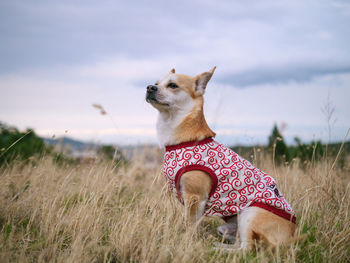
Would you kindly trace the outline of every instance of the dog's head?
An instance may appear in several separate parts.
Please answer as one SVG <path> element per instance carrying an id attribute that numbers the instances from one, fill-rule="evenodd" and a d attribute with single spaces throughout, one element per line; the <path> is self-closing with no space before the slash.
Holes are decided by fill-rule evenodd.
<path id="1" fill-rule="evenodd" d="M 196 100 L 203 97 L 208 82 L 211 78 L 214 72 L 216 67 L 213 67 L 210 71 L 202 73 L 194 77 L 182 74 L 176 74 L 174 68 L 166 75 L 158 81 L 153 85 L 147 86 L 146 99 L 150 104 L 161 112 L 179 110 L 188 108 L 192 108 Z"/>

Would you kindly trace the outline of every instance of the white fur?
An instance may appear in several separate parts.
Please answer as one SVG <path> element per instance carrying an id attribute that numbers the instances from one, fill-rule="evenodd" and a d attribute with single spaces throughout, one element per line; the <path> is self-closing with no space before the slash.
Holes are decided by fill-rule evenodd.
<path id="1" fill-rule="evenodd" d="M 159 82 L 158 87 L 158 98 L 157 98 L 159 102 L 169 104 L 166 107 L 162 106 L 154 105 L 159 111 L 157 122 L 157 133 L 158 141 L 161 148 L 167 145 L 171 145 L 175 144 L 174 131 L 191 111 L 194 105 L 193 101 L 189 94 L 182 90 L 179 90 L 175 93 L 165 86 L 171 81 L 176 82 L 176 76 L 170 75 L 165 78 Z"/>
<path id="2" fill-rule="evenodd" d="M 176 82 L 177 79 L 175 75 L 170 75 L 168 79 L 169 80 L 165 82 L 171 81 Z"/>
<path id="3" fill-rule="evenodd" d="M 181 123 L 190 112 L 193 107 L 193 100 L 186 104 L 186 107 L 182 108 L 170 109 L 172 110 L 160 112 L 158 116 L 157 123 L 157 135 L 159 144 L 162 148 L 167 145 L 172 145 L 176 143 L 174 136 L 174 131 L 178 125 L 182 124 Z"/>
<path id="4" fill-rule="evenodd" d="M 248 232 L 252 220 L 256 215 L 259 209 L 260 208 L 254 207 L 248 207 L 246 208 L 245 208 L 239 213 L 238 218 L 238 228 L 240 239 L 240 248 L 243 249 L 247 248 L 249 246 L 248 239 Z"/>
<path id="5" fill-rule="evenodd" d="M 157 85 L 161 86 L 165 86 L 166 85 L 170 82 L 176 82 L 177 79 L 176 76 L 171 74 L 172 75 L 169 75 L 166 77 L 162 79 L 158 82 L 159 84 Z"/>
<path id="6" fill-rule="evenodd" d="M 200 201 L 198 216 L 199 214 L 199 217 L 203 216 L 205 209 L 208 197 L 207 199 L 206 197 L 206 199 L 201 202 Z"/>

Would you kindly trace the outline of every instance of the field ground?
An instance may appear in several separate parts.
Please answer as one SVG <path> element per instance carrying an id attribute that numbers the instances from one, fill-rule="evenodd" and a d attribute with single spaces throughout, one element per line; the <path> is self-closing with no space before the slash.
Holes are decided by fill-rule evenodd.
<path id="1" fill-rule="evenodd" d="M 111 162 L 99 162 L 76 165 L 59 165 L 50 157 L 43 157 L 39 160 L 33 159 L 27 165 L 19 161 L 10 167 L 0 169 L 0 262 L 239 262 L 243 261 L 260 262 L 350 262 L 350 174 L 348 169 L 332 168 L 332 160 L 313 163 L 306 169 L 300 169 L 297 160 L 287 166 L 275 167 L 267 156 L 259 156 L 259 168 L 271 174 L 277 181 L 280 189 L 296 211 L 300 233 L 306 233 L 308 237 L 272 254 L 262 248 L 248 253 L 230 253 L 213 250 L 213 242 L 222 240 L 216 235 L 216 227 L 223 223 L 220 218 L 204 218 L 200 231 L 196 233 L 184 229 L 183 208 L 169 191 L 161 171 L 161 164 L 158 158 L 152 158 L 152 151 L 139 155 L 127 165 L 116 165 Z"/>

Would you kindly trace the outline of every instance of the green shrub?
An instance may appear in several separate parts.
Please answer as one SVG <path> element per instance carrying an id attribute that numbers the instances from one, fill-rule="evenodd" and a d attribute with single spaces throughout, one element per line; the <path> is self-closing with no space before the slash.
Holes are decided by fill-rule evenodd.
<path id="1" fill-rule="evenodd" d="M 0 123 L 0 165 L 6 163 L 10 163 L 13 159 L 18 158 L 23 160 L 27 160 L 30 156 L 39 155 L 45 151 L 46 147 L 44 141 L 39 137 L 35 133 L 32 129 L 28 129 L 24 132 L 21 132 L 14 127 L 10 127 Z"/>

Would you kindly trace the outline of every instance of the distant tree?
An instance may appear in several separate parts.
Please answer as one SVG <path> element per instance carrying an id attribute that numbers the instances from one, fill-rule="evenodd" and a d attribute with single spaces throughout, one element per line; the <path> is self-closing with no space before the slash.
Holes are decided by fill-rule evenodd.
<path id="1" fill-rule="evenodd" d="M 272 130 L 272 132 L 268 139 L 268 148 L 272 155 L 273 153 L 274 155 L 275 161 L 278 165 L 286 161 L 289 161 L 289 157 L 288 148 L 284 141 L 283 137 L 278 129 L 277 125 L 275 124 Z"/>
<path id="2" fill-rule="evenodd" d="M 35 134 L 35 132 L 31 129 L 27 129 L 25 132 L 21 132 L 14 127 L 10 127 L 0 122 L 0 165 L 6 163 L 10 163 L 14 158 L 27 159 L 34 155 L 41 154 L 46 148 L 43 140 Z"/>
<path id="3" fill-rule="evenodd" d="M 117 162 L 126 162 L 126 160 L 124 156 L 121 151 L 116 148 L 115 146 L 111 145 L 102 145 L 99 150 L 99 155 L 108 160 L 114 160 Z"/>
<path id="4" fill-rule="evenodd" d="M 312 142 L 308 144 L 302 143 L 301 139 L 295 136 L 294 140 L 296 145 L 294 147 L 290 147 L 290 154 L 291 158 L 296 158 L 300 159 L 301 163 L 301 166 L 305 168 L 307 164 L 308 164 L 312 161 L 317 161 L 321 160 L 324 154 L 324 150 L 325 146 L 322 145 L 321 141 L 312 141 Z"/>

